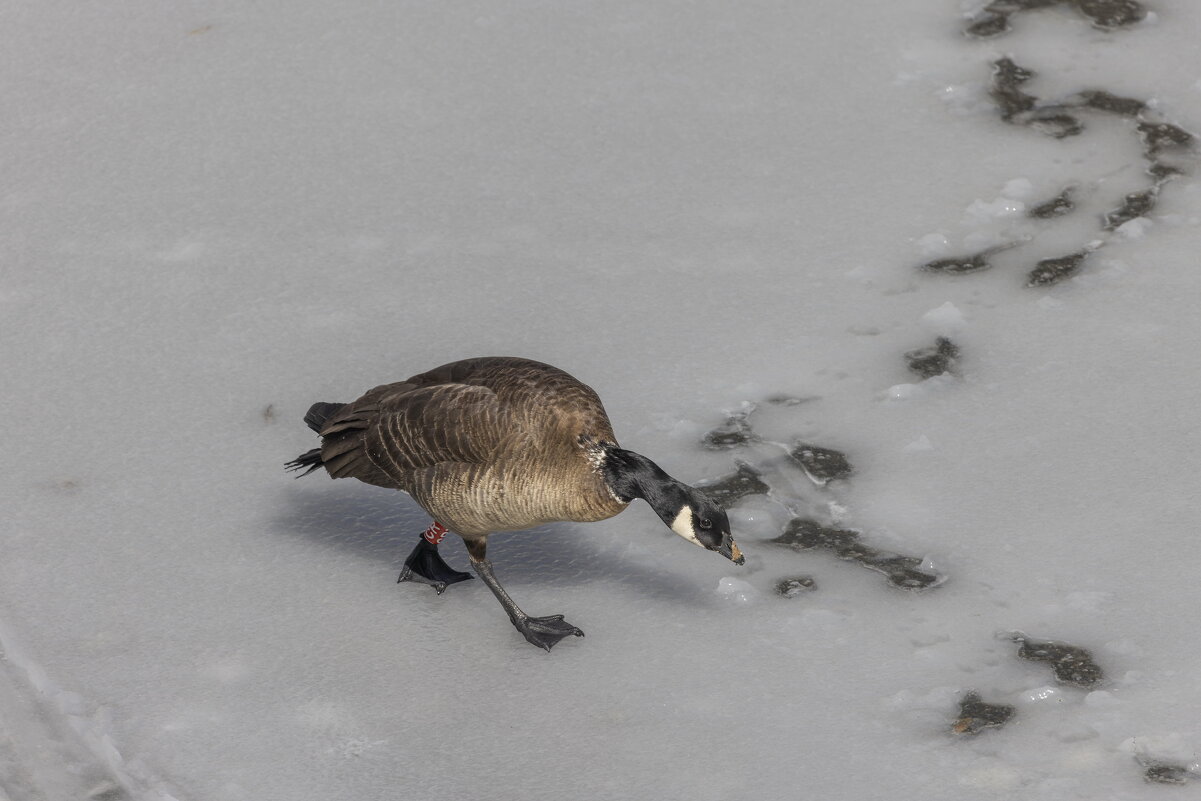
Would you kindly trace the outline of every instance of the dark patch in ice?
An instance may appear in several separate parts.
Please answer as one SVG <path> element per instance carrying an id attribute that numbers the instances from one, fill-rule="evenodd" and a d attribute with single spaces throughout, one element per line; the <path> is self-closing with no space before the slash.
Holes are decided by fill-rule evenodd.
<path id="1" fill-rule="evenodd" d="M 1114 230 L 1123 224 L 1139 217 L 1144 216 L 1154 208 L 1157 200 L 1158 188 L 1153 187 L 1146 190 L 1127 194 L 1121 207 L 1105 214 L 1103 229 L 1109 231 Z"/>
<path id="2" fill-rule="evenodd" d="M 784 395 L 775 395 L 765 399 L 767 403 L 779 406 L 796 406 L 814 399 L 812 398 L 806 398 Z"/>
<path id="3" fill-rule="evenodd" d="M 1043 107 L 1035 110 L 1024 116 L 1023 121 L 1028 127 L 1055 138 L 1060 139 L 1080 134 L 1084 129 L 1083 123 L 1075 117 L 1061 110 L 1062 107 Z"/>
<path id="4" fill-rule="evenodd" d="M 1028 274 L 1027 287 L 1036 287 L 1052 285 L 1076 275 L 1079 271 L 1084 260 L 1091 251 L 1086 250 L 1063 256 L 1044 259 L 1040 260 L 1032 271 Z"/>
<path id="5" fill-rule="evenodd" d="M 985 13 L 978 16 L 970 22 L 963 32 L 970 36 L 984 38 L 995 36 L 1008 32 L 1011 28 L 1008 14 Z"/>
<path id="6" fill-rule="evenodd" d="M 784 532 L 771 542 L 805 550 L 819 547 L 833 550 L 842 558 L 857 558 L 870 552 L 869 548 L 858 543 L 859 532 L 847 529 L 829 528 L 811 519 L 801 518 L 793 518 L 787 525 Z"/>
<path id="7" fill-rule="evenodd" d="M 986 38 L 1008 32 L 1011 27 L 1009 21 L 1010 16 L 1020 11 L 1029 10 L 1055 5 L 1061 0 L 993 0 L 978 13 L 965 29 L 966 35 L 982 38 Z"/>
<path id="8" fill-rule="evenodd" d="M 789 452 L 789 457 L 797 463 L 815 484 L 824 485 L 830 480 L 846 478 L 853 473 L 853 468 L 845 454 L 832 449 L 801 443 Z"/>
<path id="9" fill-rule="evenodd" d="M 1105 678 L 1102 669 L 1094 661 L 1091 653 L 1084 648 L 1059 641 L 1032 639 L 1020 632 L 1012 632 L 1002 636 L 1019 644 L 1018 656 L 1024 659 L 1049 663 L 1058 682 L 1084 688 L 1093 688 Z"/>
<path id="10" fill-rule="evenodd" d="M 105 781 L 102 785 L 90 791 L 87 796 L 88 801 L 128 801 L 129 795 L 120 787 L 109 781 Z"/>
<path id="11" fill-rule="evenodd" d="M 730 415 L 724 424 L 708 432 L 702 437 L 701 444 L 706 448 L 712 450 L 725 450 L 744 445 L 756 439 L 749 422 L 749 417 L 753 409 Z"/>
<path id="12" fill-rule="evenodd" d="M 762 479 L 762 474 L 746 463 L 741 463 L 735 473 L 717 479 L 711 482 L 698 485 L 699 489 L 723 506 L 727 507 L 732 505 L 748 495 L 769 493 L 770 488 Z"/>
<path id="13" fill-rule="evenodd" d="M 953 372 L 960 353 L 959 347 L 946 337 L 937 337 L 935 345 L 906 352 L 904 356 L 908 364 L 909 369 L 924 379 L 931 378 L 949 372 Z"/>
<path id="14" fill-rule="evenodd" d="M 952 726 L 952 731 L 957 734 L 976 734 L 986 728 L 1001 727 L 1011 719 L 1016 711 L 1013 706 L 992 704 L 984 702 L 979 694 L 973 691 L 968 691 L 960 702 L 960 709 L 959 716 Z"/>
<path id="15" fill-rule="evenodd" d="M 1006 56 L 993 63 L 993 82 L 989 94 L 999 108 L 1003 119 L 1009 121 L 1019 114 L 1034 108 L 1037 103 L 1037 98 L 1020 90 L 1020 86 L 1034 77 L 1035 73 L 1020 66 Z"/>
<path id="16" fill-rule="evenodd" d="M 1145 18 L 1147 12 L 1144 6 L 1135 0 L 1074 0 L 1074 4 L 1080 12 L 1089 17 L 1095 27 L 1105 30 L 1109 30 L 1132 25 L 1139 22 Z"/>
<path id="17" fill-rule="evenodd" d="M 1144 111 L 1147 107 L 1145 102 L 1137 99 L 1118 96 L 1103 90 L 1085 90 L 1074 96 L 1073 101 L 1077 105 L 1111 113 L 1126 117 L 1136 117 Z"/>
<path id="18" fill-rule="evenodd" d="M 989 94 L 998 107 L 1004 121 L 1024 125 L 1056 138 L 1062 138 L 1078 134 L 1084 130 L 1083 123 L 1065 110 L 1068 106 L 1060 105 L 1038 106 L 1038 98 L 1023 91 L 1020 87 L 1035 76 L 1035 72 L 1018 65 L 1010 58 L 1004 57 L 993 62 L 993 79 Z"/>
<path id="19" fill-rule="evenodd" d="M 1038 219 L 1049 219 L 1065 215 L 1074 209 L 1075 205 L 1071 198 L 1072 188 L 1068 187 L 1056 196 L 1028 210 L 1027 216 Z"/>
<path id="20" fill-rule="evenodd" d="M 799 577 L 780 579 L 775 586 L 776 593 L 786 598 L 792 598 L 804 593 L 812 591 L 816 589 L 816 582 L 812 577 L 806 576 L 799 576 Z"/>
<path id="21" fill-rule="evenodd" d="M 921 265 L 920 270 L 949 274 L 965 274 L 989 269 L 992 265 L 987 261 L 988 251 L 966 256 L 954 257 L 935 260 Z"/>
<path id="22" fill-rule="evenodd" d="M 973 18 L 965 29 L 967 35 L 980 38 L 985 38 L 1000 35 L 1011 30 L 1010 17 L 1019 12 L 1038 9 L 1056 5 L 1070 5 L 1089 18 L 1093 26 L 1106 31 L 1135 24 L 1145 18 L 1147 9 L 1135 0 L 993 0 Z"/>
<path id="23" fill-rule="evenodd" d="M 1192 134 L 1177 126 L 1167 123 L 1155 123 L 1144 121 L 1139 123 L 1137 129 L 1146 149 L 1146 155 L 1152 159 L 1165 149 L 1179 149 L 1187 147 L 1191 144 L 1194 138 Z"/>
<path id="24" fill-rule="evenodd" d="M 1196 778 L 1195 774 L 1186 767 L 1180 765 L 1155 761 L 1140 761 L 1144 768 L 1144 779 L 1150 783 L 1184 785 L 1191 779 Z"/>
<path id="25" fill-rule="evenodd" d="M 944 577 L 927 573 L 918 569 L 922 563 L 921 559 L 875 549 L 860 542 L 860 532 L 852 530 L 826 527 L 814 520 L 805 518 L 793 518 L 787 525 L 783 533 L 770 541 L 799 550 L 820 548 L 832 551 L 840 558 L 855 561 L 867 568 L 884 574 L 892 585 L 906 590 L 920 590 L 932 587 L 942 582 Z"/>
<path id="26" fill-rule="evenodd" d="M 973 254 L 939 259 L 923 264 L 919 269 L 924 271 L 956 275 L 977 272 L 991 268 L 989 257 L 998 252 L 1018 246 L 1022 243 L 1020 241 L 1006 243 L 994 246 Z"/>
<path id="27" fill-rule="evenodd" d="M 1157 184 L 1161 184 L 1172 178 L 1184 174 L 1182 169 L 1172 165 L 1157 161 L 1152 161 L 1147 170 L 1147 174 L 1154 178 Z"/>
<path id="28" fill-rule="evenodd" d="M 1055 102 L 1045 103 L 1024 88 L 1038 73 L 1015 62 L 1012 58 L 1002 57 L 992 62 L 992 76 L 989 94 L 1004 122 L 1025 126 L 1059 139 L 1081 134 L 1085 127 L 1078 114 L 1098 112 L 1135 120 L 1148 165 L 1146 172 L 1153 180 L 1151 187 L 1127 194 L 1122 206 L 1104 215 L 1101 230 L 1109 232 L 1155 208 L 1159 186 L 1183 172 L 1181 166 L 1160 159 L 1163 152 L 1190 149 L 1197 137 L 1175 124 L 1149 120 L 1150 110 L 1148 102 L 1097 88 L 1084 89 Z M 1108 31 L 1134 24 L 1146 18 L 1147 10 L 1138 0 L 991 0 L 970 22 L 965 30 L 970 36 L 993 36 L 1009 31 L 1011 15 L 1056 5 L 1068 5 L 1089 19 L 1094 27 Z M 1089 252 L 1104 243 L 1096 243 L 1076 253 L 1041 260 L 1028 275 L 1027 286 L 1049 286 L 1077 274 Z M 925 270 L 950 274 L 974 272 L 990 266 L 982 254 L 937 260 L 922 266 Z M 1048 219 L 1069 213 L 1074 206 L 1067 190 L 1029 211 L 1028 217 Z"/>
<path id="29" fill-rule="evenodd" d="M 274 423 L 276 420 L 276 413 L 274 408 L 274 404 L 269 404 L 262 410 L 261 415 L 264 422 L 269 425 Z"/>

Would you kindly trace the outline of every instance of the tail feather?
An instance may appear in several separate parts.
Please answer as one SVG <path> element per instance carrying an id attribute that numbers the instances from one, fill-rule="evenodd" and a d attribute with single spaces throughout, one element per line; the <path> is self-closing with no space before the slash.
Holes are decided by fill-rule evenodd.
<path id="1" fill-rule="evenodd" d="M 296 459 L 285 464 L 285 468 L 290 471 L 297 471 L 306 468 L 297 478 L 305 476 L 324 465 L 321 454 L 321 450 L 318 448 L 310 450 L 296 458 Z"/>
<path id="2" fill-rule="evenodd" d="M 320 434 L 325 422 L 349 404 L 340 403 L 318 402 L 313 404 L 304 417 L 304 422 L 315 432 Z"/>

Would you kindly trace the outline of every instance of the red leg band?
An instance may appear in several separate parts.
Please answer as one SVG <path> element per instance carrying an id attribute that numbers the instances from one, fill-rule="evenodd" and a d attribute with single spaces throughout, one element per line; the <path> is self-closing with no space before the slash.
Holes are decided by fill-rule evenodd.
<path id="1" fill-rule="evenodd" d="M 434 545 L 438 545 L 443 539 L 448 532 L 447 528 L 435 520 L 422 535 L 427 541 Z"/>

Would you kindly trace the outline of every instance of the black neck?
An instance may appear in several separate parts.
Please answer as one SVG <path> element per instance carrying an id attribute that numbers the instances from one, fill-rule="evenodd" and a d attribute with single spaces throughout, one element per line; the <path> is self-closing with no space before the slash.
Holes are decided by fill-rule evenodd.
<path id="1" fill-rule="evenodd" d="M 670 522 L 687 501 L 686 488 L 647 458 L 639 454 L 606 443 L 602 445 L 603 459 L 601 469 L 607 484 L 617 498 L 626 504 L 638 497 L 646 500 L 661 518 Z"/>

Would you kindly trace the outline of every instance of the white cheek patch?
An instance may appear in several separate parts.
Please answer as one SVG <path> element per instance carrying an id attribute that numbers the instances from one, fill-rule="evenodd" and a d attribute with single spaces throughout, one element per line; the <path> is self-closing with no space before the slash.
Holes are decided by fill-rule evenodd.
<path id="1" fill-rule="evenodd" d="M 677 534 L 687 540 L 699 546 L 704 547 L 697 537 L 692 525 L 692 512 L 689 506 L 684 506 L 673 521 L 670 527 Z"/>

